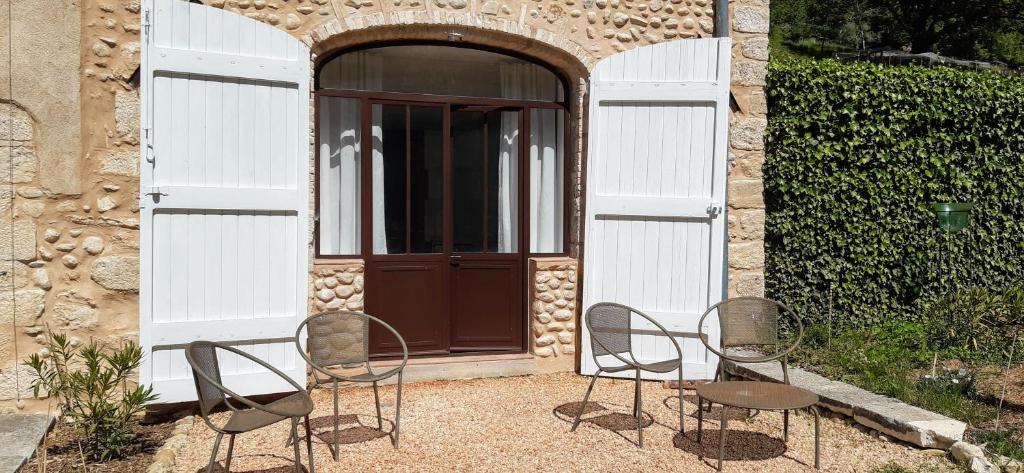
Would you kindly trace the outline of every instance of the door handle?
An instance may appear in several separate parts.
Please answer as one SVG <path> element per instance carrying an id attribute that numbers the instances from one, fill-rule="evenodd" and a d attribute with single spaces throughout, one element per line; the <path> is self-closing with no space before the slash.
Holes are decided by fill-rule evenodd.
<path id="1" fill-rule="evenodd" d="M 451 256 L 450 257 L 450 264 L 453 266 L 458 266 L 460 265 L 462 260 L 462 256 L 458 255 L 453 255 Z"/>

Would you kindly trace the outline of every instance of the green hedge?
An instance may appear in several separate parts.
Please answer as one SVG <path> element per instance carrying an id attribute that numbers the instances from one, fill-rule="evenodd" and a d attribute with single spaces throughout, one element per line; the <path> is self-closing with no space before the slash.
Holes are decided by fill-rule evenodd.
<path id="1" fill-rule="evenodd" d="M 997 290 L 1021 280 L 1024 275 L 1024 78 L 945 68 L 896 67 L 822 60 L 786 60 L 770 65 L 768 86 L 769 118 L 764 174 L 766 209 L 766 290 L 769 296 L 792 304 L 812 323 L 832 319 L 837 326 L 867 327 L 890 320 L 926 320 L 928 303 L 958 287 L 978 286 Z M 929 210 L 930 201 L 973 201 L 976 205 L 969 230 L 953 235 L 951 265 L 942 262 L 946 241 Z"/>

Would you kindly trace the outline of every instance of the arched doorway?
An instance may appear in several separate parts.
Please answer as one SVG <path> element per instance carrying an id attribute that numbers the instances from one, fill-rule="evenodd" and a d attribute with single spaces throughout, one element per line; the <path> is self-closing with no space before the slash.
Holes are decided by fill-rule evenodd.
<path id="1" fill-rule="evenodd" d="M 412 353 L 423 355 L 489 352 L 523 352 L 526 347 L 526 259 L 531 255 L 565 254 L 567 243 L 566 158 L 568 105 L 565 80 L 548 67 L 506 52 L 433 43 L 380 45 L 337 53 L 320 62 L 316 77 L 317 197 L 316 253 L 319 258 L 360 257 L 366 262 L 366 310 L 393 324 L 404 336 Z M 371 353 L 391 355 L 398 349 L 371 335 Z"/>

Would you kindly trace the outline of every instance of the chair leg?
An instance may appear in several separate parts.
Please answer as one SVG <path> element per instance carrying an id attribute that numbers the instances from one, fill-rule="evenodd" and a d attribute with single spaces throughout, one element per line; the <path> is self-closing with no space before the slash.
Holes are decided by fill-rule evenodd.
<path id="1" fill-rule="evenodd" d="M 291 423 L 291 429 L 292 435 L 296 440 L 293 444 L 294 461 L 295 469 L 296 473 L 302 473 L 301 463 L 300 452 L 298 441 L 298 418 L 294 417 L 290 419 Z"/>
<path id="2" fill-rule="evenodd" d="M 339 450 L 340 446 L 339 431 L 339 397 L 338 382 L 335 378 L 333 382 L 334 412 L 333 442 L 334 446 L 333 453 L 333 457 L 335 461 L 339 461 Z"/>
<path id="3" fill-rule="evenodd" d="M 640 370 L 637 370 L 635 384 L 635 411 L 637 424 L 638 440 L 638 447 L 643 448 L 642 412 L 641 387 L 641 374 Z"/>
<path id="4" fill-rule="evenodd" d="M 818 470 L 820 469 L 820 418 L 819 411 L 816 406 L 811 405 L 810 409 L 814 415 L 815 437 L 815 469 Z"/>
<path id="5" fill-rule="evenodd" d="M 678 387 L 679 409 L 680 433 L 685 433 L 685 412 L 684 395 L 683 382 L 682 367 L 680 364 L 678 379 Z"/>
<path id="6" fill-rule="evenodd" d="M 381 409 L 378 389 L 378 385 L 377 381 L 373 381 L 373 388 L 375 400 L 377 420 L 378 422 L 378 430 L 382 430 L 382 424 Z"/>
<path id="7" fill-rule="evenodd" d="M 214 443 L 213 449 L 207 469 L 207 473 L 212 473 L 215 463 L 220 444 L 224 434 L 219 432 L 218 433 Z"/>
<path id="8" fill-rule="evenodd" d="M 785 409 L 783 417 L 783 438 L 784 442 L 788 442 L 789 420 L 789 411 Z"/>
<path id="9" fill-rule="evenodd" d="M 231 434 L 229 437 L 229 442 L 228 446 L 227 457 L 225 461 L 225 472 L 230 472 L 230 465 L 232 460 L 233 454 L 233 449 L 235 438 L 235 434 Z"/>
<path id="10" fill-rule="evenodd" d="M 698 418 L 697 439 L 699 456 L 702 457 L 702 449 L 699 448 L 700 443 L 702 442 L 703 426 L 703 418 L 704 410 L 703 406 L 704 400 L 700 397 L 698 397 L 698 408 L 697 412 Z"/>
<path id="11" fill-rule="evenodd" d="M 309 466 L 309 473 L 314 473 L 314 461 L 312 441 L 312 431 L 310 425 L 309 417 L 308 415 L 304 417 L 304 422 L 306 434 L 307 459 Z"/>
<path id="12" fill-rule="evenodd" d="M 402 384 L 403 386 L 402 378 L 403 374 L 400 370 L 397 379 L 396 414 L 395 418 L 394 437 L 393 447 L 397 449 L 399 446 L 400 424 L 401 403 L 402 395 Z"/>
<path id="13" fill-rule="evenodd" d="M 593 376 L 590 384 L 585 394 L 582 404 L 581 404 L 576 418 L 570 431 L 574 432 L 578 426 L 580 422 L 581 418 L 586 406 L 590 395 L 602 370 L 599 369 Z"/>
<path id="14" fill-rule="evenodd" d="M 718 465 L 717 469 L 721 472 L 723 465 L 724 451 L 728 419 L 726 413 L 728 407 L 723 404 L 721 413 L 720 422 L 719 448 L 718 457 Z"/>

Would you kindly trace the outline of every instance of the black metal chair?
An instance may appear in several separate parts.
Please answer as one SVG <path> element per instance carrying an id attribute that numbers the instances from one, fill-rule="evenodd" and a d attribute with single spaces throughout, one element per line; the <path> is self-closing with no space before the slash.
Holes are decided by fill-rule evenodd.
<path id="1" fill-rule="evenodd" d="M 815 405 L 819 400 L 817 395 L 804 389 L 790 385 L 787 356 L 800 346 L 804 331 L 803 324 L 793 311 L 782 303 L 761 297 L 737 297 L 720 302 L 710 307 L 702 316 L 698 324 L 701 339 L 709 351 L 720 357 L 719 368 L 715 382 L 697 387 L 698 405 L 698 427 L 697 442 L 701 442 L 703 431 L 703 407 L 706 400 L 709 408 L 713 402 L 723 405 L 720 423 L 718 465 L 718 470 L 722 470 L 725 439 L 727 428 L 726 406 L 749 409 L 783 411 L 783 442 L 788 441 L 789 410 L 808 409 L 814 414 L 815 440 L 815 469 L 820 465 L 820 436 L 819 413 Z M 780 361 L 783 373 L 783 383 L 748 381 L 730 381 L 724 365 L 726 360 L 736 363 L 755 363 Z M 717 315 L 720 331 L 720 349 L 716 349 L 703 329 L 705 320 L 713 314 Z M 780 318 L 788 315 L 797 330 L 796 338 L 790 341 L 780 335 Z M 741 355 L 736 353 L 729 353 L 728 348 L 751 347 L 769 351 L 768 354 Z"/>
<path id="2" fill-rule="evenodd" d="M 637 421 L 638 447 L 643 448 L 642 417 L 641 372 L 667 373 L 678 369 L 679 395 L 679 412 L 680 432 L 684 432 L 684 418 L 685 414 L 682 383 L 683 377 L 681 348 L 665 327 L 646 314 L 622 304 L 607 302 L 600 302 L 587 309 L 584 320 L 590 336 L 592 357 L 598 368 L 587 390 L 572 427 L 571 431 L 575 431 L 581 420 L 591 393 L 598 378 L 603 373 L 614 373 L 635 370 L 634 413 Z M 632 336 L 642 334 L 657 334 L 668 338 L 676 350 L 677 358 L 651 363 L 638 362 L 632 350 Z M 655 329 L 638 329 L 633 327 L 633 314 L 657 328 Z M 614 365 L 606 365 L 601 361 L 611 361 Z M 602 360 L 605 355 L 611 357 Z"/>
<path id="3" fill-rule="evenodd" d="M 300 418 L 304 420 L 305 426 L 309 472 L 314 473 L 313 454 L 309 416 L 313 409 L 312 400 L 300 385 L 276 368 L 252 355 L 227 345 L 208 341 L 196 341 L 189 344 L 185 351 L 186 360 L 191 367 L 197 393 L 201 416 L 206 423 L 217 435 L 206 473 L 212 473 L 221 441 L 224 435 L 230 436 L 224 471 L 230 471 L 235 436 L 271 425 L 285 419 L 291 419 L 291 438 L 298 438 L 298 423 Z M 253 362 L 281 377 L 296 388 L 297 392 L 266 404 L 260 404 L 234 392 L 223 385 L 218 360 L 218 351 L 229 352 Z M 232 412 L 224 425 L 216 425 L 210 418 L 210 414 L 223 405 Z M 294 459 L 296 471 L 302 472 L 298 441 L 294 443 Z"/>
<path id="4" fill-rule="evenodd" d="M 295 343 L 300 354 L 312 368 L 313 383 L 308 389 L 310 393 L 318 386 L 329 382 L 333 384 L 334 406 L 334 445 L 333 458 L 339 460 L 339 382 L 372 383 L 375 398 L 378 429 L 383 428 L 378 387 L 380 381 L 397 375 L 397 394 L 395 422 L 392 438 L 393 447 L 398 448 L 399 444 L 403 370 L 408 360 L 408 349 L 404 340 L 396 330 L 378 318 L 359 312 L 339 311 L 312 315 L 300 324 L 296 332 Z M 402 350 L 402 362 L 397 366 L 379 373 L 374 372 L 369 363 L 369 328 L 372 321 L 391 333 Z M 307 330 L 307 345 L 305 351 L 300 342 L 303 330 Z M 337 373 L 330 368 L 355 369 L 356 373 Z"/>

